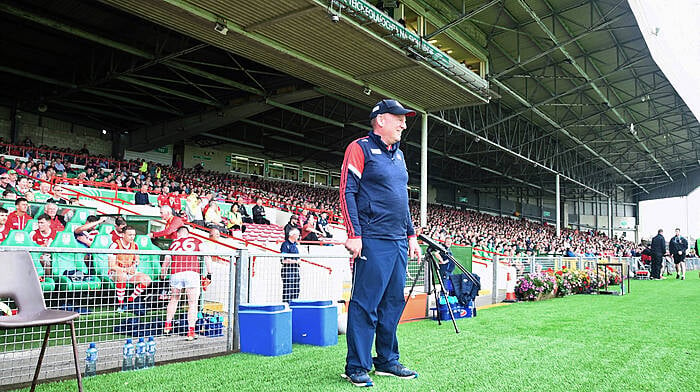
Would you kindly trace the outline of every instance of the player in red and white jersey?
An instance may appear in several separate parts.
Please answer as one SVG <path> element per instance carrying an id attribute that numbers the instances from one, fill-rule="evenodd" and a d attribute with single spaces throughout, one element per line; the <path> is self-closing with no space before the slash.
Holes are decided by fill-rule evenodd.
<path id="1" fill-rule="evenodd" d="M 6 239 L 10 229 L 8 225 L 5 223 L 7 223 L 8 215 L 8 210 L 2 207 L 0 207 L 0 242 L 4 241 Z"/>
<path id="2" fill-rule="evenodd" d="M 187 341 L 196 339 L 195 331 L 200 293 L 201 267 L 200 256 L 192 255 L 166 255 L 164 264 L 162 266 L 161 275 L 165 278 L 169 271 L 172 293 L 167 308 L 164 333 L 169 334 L 172 328 L 172 320 L 175 314 L 182 290 L 186 292 L 188 304 L 188 326 Z M 170 246 L 171 251 L 195 252 L 204 251 L 204 243 L 198 239 L 190 236 L 187 226 L 183 226 L 177 229 L 177 237 Z M 211 280 L 211 256 L 203 256 L 206 269 L 206 279 Z"/>
<path id="3" fill-rule="evenodd" d="M 114 230 L 113 229 L 111 233 L 112 241 L 113 243 L 117 243 L 121 238 L 122 240 L 122 236 L 124 229 L 127 225 L 126 220 L 122 217 L 120 216 L 115 219 Z"/>
<path id="4" fill-rule="evenodd" d="M 35 230 L 30 233 L 30 237 L 34 242 L 43 247 L 49 247 L 58 233 L 51 226 L 51 217 L 46 214 L 42 214 L 37 219 L 37 230 Z M 47 253 L 43 253 L 39 260 L 43 267 L 46 275 L 51 275 L 52 267 L 51 254 Z"/>
<path id="5" fill-rule="evenodd" d="M 15 202 L 16 210 L 8 215 L 8 219 L 6 225 L 9 226 L 9 230 L 23 230 L 25 227 L 28 221 L 33 218 L 28 214 L 29 208 L 29 204 L 26 198 L 21 197 L 17 198 Z"/>
<path id="6" fill-rule="evenodd" d="M 118 305 L 117 312 L 121 313 L 125 310 L 123 306 L 127 283 L 133 283 L 135 287 L 133 292 L 127 301 L 132 302 L 151 284 L 151 278 L 147 275 L 137 271 L 139 256 L 136 254 L 114 254 L 109 256 L 109 270 L 108 275 L 115 281 Z M 110 249 L 127 250 L 138 251 L 138 246 L 135 241 L 136 232 L 134 228 L 130 226 L 125 226 L 121 238 L 110 246 Z"/>
<path id="7" fill-rule="evenodd" d="M 86 223 L 78 227 L 74 231 L 74 235 L 77 241 L 81 244 L 87 247 L 91 246 L 95 238 L 99 233 L 97 229 L 98 226 L 106 221 L 106 218 L 104 217 L 99 218 L 93 215 L 89 215 L 86 220 Z"/>
<path id="8" fill-rule="evenodd" d="M 37 219 L 37 230 L 32 231 L 30 235 L 31 239 L 37 244 L 43 247 L 49 247 L 51 243 L 55 239 L 57 232 L 51 225 L 51 217 L 46 214 L 41 214 Z"/>

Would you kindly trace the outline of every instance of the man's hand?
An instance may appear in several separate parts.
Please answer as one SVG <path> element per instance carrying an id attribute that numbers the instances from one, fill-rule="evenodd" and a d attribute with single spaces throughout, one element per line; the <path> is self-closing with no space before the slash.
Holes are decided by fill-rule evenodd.
<path id="1" fill-rule="evenodd" d="M 346 243 L 345 244 L 346 249 L 350 252 L 352 258 L 354 259 L 360 257 L 362 249 L 362 242 L 361 238 L 357 238 L 353 239 L 347 239 Z"/>
<path id="2" fill-rule="evenodd" d="M 148 237 L 152 239 L 153 237 L 154 239 L 153 234 L 153 233 L 148 233 Z"/>
<path id="3" fill-rule="evenodd" d="M 417 240 L 417 237 L 410 237 L 409 240 L 409 248 L 408 257 L 412 259 L 415 259 L 417 263 L 420 263 L 421 250 Z"/>
<path id="4" fill-rule="evenodd" d="M 678 255 L 682 255 L 682 251 L 678 251 Z"/>

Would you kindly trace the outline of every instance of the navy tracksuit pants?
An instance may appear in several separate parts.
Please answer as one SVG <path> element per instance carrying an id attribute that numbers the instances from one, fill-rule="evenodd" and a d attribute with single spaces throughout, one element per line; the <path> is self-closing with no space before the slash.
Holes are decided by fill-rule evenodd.
<path id="1" fill-rule="evenodd" d="M 348 348 L 345 372 L 349 374 L 357 370 L 371 371 L 373 365 L 377 368 L 385 368 L 398 362 L 399 358 L 398 343 L 396 335 L 397 326 L 404 306 L 404 291 L 408 253 L 408 240 L 391 240 L 362 238 L 362 255 L 367 259 L 357 258 L 354 263 L 352 296 L 349 303 L 347 332 L 346 336 Z M 375 340 L 376 357 L 372 358 L 372 340 Z"/>

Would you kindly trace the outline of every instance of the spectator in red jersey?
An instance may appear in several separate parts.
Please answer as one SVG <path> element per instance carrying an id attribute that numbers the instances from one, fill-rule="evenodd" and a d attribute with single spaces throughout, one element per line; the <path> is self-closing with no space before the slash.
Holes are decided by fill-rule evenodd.
<path id="1" fill-rule="evenodd" d="M 109 269 L 108 276 L 115 281 L 118 306 L 116 310 L 119 314 L 125 311 L 124 304 L 123 306 L 126 289 L 126 283 L 132 283 L 135 285 L 134 291 L 126 301 L 133 303 L 138 296 L 146 289 L 151 282 L 151 278 L 146 274 L 137 271 L 139 260 L 138 254 L 113 254 L 108 256 L 109 262 Z M 123 231 L 122 236 L 119 240 L 111 245 L 110 249 L 138 251 L 138 246 L 135 241 L 136 231 L 132 226 L 126 226 Z"/>
<path id="2" fill-rule="evenodd" d="M 316 230 L 316 217 L 313 215 L 309 215 L 306 222 L 303 226 L 301 233 L 302 241 L 319 241 L 319 235 L 322 236 L 320 232 Z"/>
<path id="3" fill-rule="evenodd" d="M 30 236 L 35 243 L 43 247 L 48 247 L 55 238 L 58 231 L 53 228 L 51 224 L 51 220 L 50 216 L 46 214 L 41 214 L 37 219 L 37 229 L 31 232 Z"/>
<path id="4" fill-rule="evenodd" d="M 63 216 L 58 215 L 58 205 L 52 202 L 48 202 L 45 206 L 44 211 L 50 218 L 51 227 L 56 231 L 59 232 L 64 230 L 66 222 Z"/>
<path id="5" fill-rule="evenodd" d="M 161 188 L 161 192 L 158 197 L 157 200 L 158 206 L 169 205 L 169 187 L 165 186 Z"/>
<path id="6" fill-rule="evenodd" d="M 166 255 L 161 271 L 163 279 L 170 273 L 170 282 L 172 293 L 167 308 L 164 332 L 167 336 L 172 330 L 172 323 L 182 291 L 186 293 L 188 305 L 188 331 L 186 340 L 192 340 L 196 339 L 195 330 L 199 303 L 201 274 L 202 269 L 199 256 L 193 255 L 174 256 Z M 190 236 L 187 227 L 183 226 L 177 229 L 177 238 L 170 246 L 170 251 L 197 252 L 205 250 L 203 242 L 196 238 Z M 211 256 L 204 256 L 205 272 L 206 279 L 211 280 Z"/>
<path id="7" fill-rule="evenodd" d="M 104 217 L 99 218 L 93 215 L 89 215 L 86 220 L 86 223 L 78 227 L 74 231 L 74 235 L 78 243 L 79 243 L 87 247 L 90 247 L 98 233 L 97 227 L 106 221 L 106 218 Z"/>
<path id="8" fill-rule="evenodd" d="M 0 242 L 4 241 L 7 236 L 9 232 L 9 226 L 5 223 L 7 223 L 8 215 L 8 210 L 2 207 L 0 207 Z"/>
<path id="9" fill-rule="evenodd" d="M 160 215 L 163 220 L 165 220 L 165 228 L 161 231 L 149 233 L 148 235 L 150 238 L 154 238 L 163 237 L 167 239 L 177 239 L 177 234 L 176 232 L 180 227 L 185 226 L 183 220 L 179 217 L 173 215 L 172 208 L 169 206 L 165 205 L 160 207 Z"/>
<path id="10" fill-rule="evenodd" d="M 37 230 L 31 231 L 30 236 L 31 240 L 42 247 L 49 247 L 55 238 L 57 233 L 51 226 L 50 217 L 46 214 L 42 214 L 37 219 Z M 40 258 L 40 262 L 44 268 L 46 276 L 51 275 L 51 255 L 48 253 L 44 253 Z"/>
<path id="11" fill-rule="evenodd" d="M 9 227 L 9 230 L 23 230 L 25 227 L 28 221 L 33 218 L 26 212 L 29 210 L 29 204 L 26 198 L 19 197 L 21 198 L 17 198 L 15 202 L 16 210 L 9 214 L 6 225 Z"/>
<path id="12" fill-rule="evenodd" d="M 173 212 L 173 214 L 179 216 L 182 209 L 182 207 L 180 195 L 178 192 L 173 192 L 168 195 L 168 204 L 171 208 Z"/>
<path id="13" fill-rule="evenodd" d="M 126 220 L 122 217 L 120 216 L 115 219 L 114 228 L 111 233 L 112 241 L 114 243 L 115 243 L 122 238 L 124 229 L 127 225 L 127 224 Z"/>

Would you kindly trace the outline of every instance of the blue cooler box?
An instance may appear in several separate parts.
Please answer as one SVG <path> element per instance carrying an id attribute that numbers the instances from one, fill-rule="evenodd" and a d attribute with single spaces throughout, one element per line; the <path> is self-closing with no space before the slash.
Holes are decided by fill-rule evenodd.
<path id="1" fill-rule="evenodd" d="M 337 345 L 338 341 L 338 320 L 337 307 L 331 300 L 311 301 L 306 301 L 297 300 L 289 302 L 292 310 L 292 341 L 296 343 L 320 346 L 328 346 Z"/>
<path id="2" fill-rule="evenodd" d="M 267 304 L 263 305 L 247 304 L 239 304 L 239 321 L 241 352 L 270 356 L 277 356 L 292 353 L 292 312 L 286 304 Z"/>

